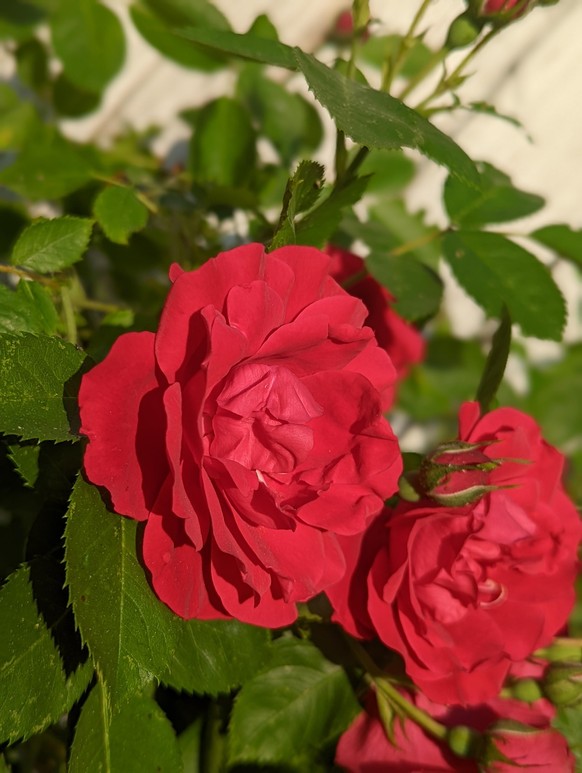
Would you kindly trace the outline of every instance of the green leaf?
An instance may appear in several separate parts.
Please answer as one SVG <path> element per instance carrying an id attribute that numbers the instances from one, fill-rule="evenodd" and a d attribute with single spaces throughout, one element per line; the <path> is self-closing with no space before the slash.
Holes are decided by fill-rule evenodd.
<path id="1" fill-rule="evenodd" d="M 511 319 L 505 307 L 503 307 L 500 324 L 492 339 L 492 343 L 477 391 L 476 398 L 480 405 L 482 414 L 488 411 L 502 381 L 507 363 L 511 345 Z"/>
<path id="2" fill-rule="evenodd" d="M 513 186 L 510 177 L 487 163 L 481 161 L 478 165 L 480 176 L 480 188 L 476 189 L 451 176 L 447 179 L 444 189 L 444 202 L 451 221 L 466 228 L 478 227 L 486 224 L 512 221 L 531 214 L 542 208 L 546 202 L 542 197 L 522 191 Z"/>
<path id="3" fill-rule="evenodd" d="M 216 70 L 224 66 L 224 58 L 211 51 L 203 51 L 193 46 L 176 31 L 172 29 L 158 16 L 149 9 L 135 3 L 130 9 L 130 13 L 132 21 L 138 31 L 147 42 L 168 58 L 185 67 L 208 72 Z M 200 30 L 204 33 L 208 30 Z"/>
<path id="4" fill-rule="evenodd" d="M 367 62 L 380 69 L 389 55 L 393 60 L 401 48 L 403 41 L 402 36 L 398 35 L 379 36 L 373 35 L 368 38 L 361 47 L 361 56 Z M 407 41 L 405 45 L 406 54 L 398 72 L 404 77 L 409 78 L 420 72 L 431 60 L 434 54 L 424 43 L 421 38 L 417 37 L 411 41 Z"/>
<path id="5" fill-rule="evenodd" d="M 9 448 L 9 457 L 23 481 L 25 486 L 29 488 L 33 488 L 39 475 L 39 461 L 40 445 L 11 445 Z"/>
<path id="6" fill-rule="evenodd" d="M 184 773 L 203 773 L 200 767 L 200 755 L 202 744 L 203 718 L 201 715 L 181 733 L 178 738 L 178 742 L 182 756 L 183 767 Z"/>
<path id="7" fill-rule="evenodd" d="M 49 67 L 49 53 L 46 46 L 37 39 L 33 38 L 19 45 L 16 51 L 16 57 L 17 71 L 20 81 L 33 90 L 38 92 L 42 92 L 48 89 L 50 80 Z"/>
<path id="8" fill-rule="evenodd" d="M 111 186 L 103 189 L 98 195 L 93 205 L 93 213 L 108 239 L 119 244 L 127 244 L 130 235 L 141 230 L 146 226 L 149 215 L 147 207 L 139 200 L 135 192 L 130 188 L 118 186 Z"/>
<path id="9" fill-rule="evenodd" d="M 392 306 L 401 316 L 410 321 L 423 320 L 433 316 L 439 311 L 443 290 L 442 282 L 435 272 L 409 255 L 401 256 L 393 256 L 371 252 L 366 260 L 366 266 L 372 275 L 395 297 L 396 301 Z"/>
<path id="10" fill-rule="evenodd" d="M 309 764 L 317 751 L 336 738 L 345 730 L 360 708 L 344 670 L 328 661 L 309 643 L 297 640 L 292 644 L 284 638 L 282 647 L 285 655 L 281 664 L 276 661 L 271 668 L 246 684 L 237 697 L 231 719 L 229 738 L 229 763 L 287 764 L 302 770 L 310 770 Z"/>
<path id="11" fill-rule="evenodd" d="M 256 136 L 248 112 L 242 103 L 229 97 L 222 97 L 206 105 L 198 114 L 190 149 L 190 169 L 196 182 L 204 184 L 210 183 L 225 187 L 243 187 L 252 172 L 256 156 Z"/>
<path id="12" fill-rule="evenodd" d="M 35 221 L 22 232 L 14 246 L 11 258 L 11 262 L 26 269 L 36 271 L 40 273 L 57 272 L 69 267 L 81 259 L 88 245 L 91 235 L 93 224 L 92 220 L 85 218 L 66 216 L 49 220 L 43 218 Z"/>
<path id="13" fill-rule="evenodd" d="M 282 209 L 278 224 L 274 235 L 269 247 L 272 251 L 275 248 L 296 242 L 295 223 L 295 217 L 300 213 L 312 207 L 320 195 L 324 179 L 324 170 L 323 166 L 313 161 L 302 161 L 298 166 L 293 176 L 289 178 L 284 195 Z"/>
<path id="14" fill-rule="evenodd" d="M 562 224 L 556 224 L 543 227 L 530 234 L 530 238 L 549 248 L 565 259 L 570 261 L 576 265 L 579 269 L 582 269 L 582 229 L 578 230 L 574 230 L 570 226 Z"/>
<path id="15" fill-rule="evenodd" d="M 253 64 L 243 69 L 237 83 L 237 93 L 249 110 L 258 124 L 258 132 L 269 139 L 287 166 L 304 149 L 312 150 L 320 144 L 323 132 L 320 119 L 312 106 L 301 95 L 291 92 L 282 85 L 266 77 L 260 68 Z"/>
<path id="16" fill-rule="evenodd" d="M 77 85 L 71 82 L 65 74 L 61 73 L 56 79 L 53 84 L 53 104 L 57 112 L 62 116 L 70 118 L 77 118 L 88 114 L 94 111 L 100 106 L 101 100 L 101 96 L 99 92 L 92 92 L 81 88 Z"/>
<path id="17" fill-rule="evenodd" d="M 57 55 L 61 61 L 68 79 L 81 89 L 99 93 L 120 70 L 125 56 L 125 39 L 122 26 L 117 16 L 97 0 L 61 0 L 58 11 L 50 20 L 52 42 Z"/>
<path id="18" fill-rule="evenodd" d="M 72 144 L 57 135 L 50 137 L 44 137 L 40 140 L 26 144 L 12 164 L 0 171 L 0 184 L 30 200 L 49 199 L 59 199 L 80 188 L 91 179 L 92 170 L 91 166 Z"/>
<path id="19" fill-rule="evenodd" d="M 323 248 L 340 224 L 344 208 L 352 206 L 361 199 L 365 192 L 370 177 L 354 177 L 346 184 L 338 188 L 333 187 L 328 195 L 309 212 L 296 225 L 296 243 L 310 245 Z"/>
<path id="20" fill-rule="evenodd" d="M 557 714 L 552 724 L 557 730 L 565 736 L 568 745 L 576 759 L 576 771 L 582 770 L 582 713 L 579 706 L 573 707 L 562 707 L 558 709 Z"/>
<path id="21" fill-rule="evenodd" d="M 144 688 L 147 683 L 165 668 L 169 668 L 175 647 L 173 640 L 172 613 L 155 596 L 137 559 L 137 522 L 107 511 L 97 490 L 79 478 L 75 485 L 69 506 L 65 536 L 65 550 L 67 581 L 76 622 L 84 642 L 88 648 L 114 705 L 119 704 Z"/>
<path id="22" fill-rule="evenodd" d="M 489 316 L 500 317 L 503 304 L 507 306 L 513 321 L 519 324 L 524 335 L 534 336 L 545 339 L 560 340 L 566 318 L 566 310 L 564 300 L 549 271 L 535 256 L 513 242 L 498 234 L 484 232 L 460 231 L 445 235 L 443 242 L 444 254 L 460 284 L 483 308 Z"/>
<path id="23" fill-rule="evenodd" d="M 68 770 L 72 773 L 115 773 L 119 771 L 155 771 L 161 773 L 180 773 L 182 766 L 181 756 L 176 737 L 169 721 L 153 698 L 134 696 L 117 711 L 109 703 L 107 693 L 99 682 L 93 688 L 84 705 L 76 726 Z"/>
<path id="24" fill-rule="evenodd" d="M 45 20 L 45 13 L 36 3 L 25 0 L 11 0 L 11 3 L 0 3 L 0 39 L 21 40 L 26 40 L 32 36 L 36 27 Z"/>
<path id="25" fill-rule="evenodd" d="M 393 195 L 401 191 L 413 178 L 416 168 L 414 162 L 400 151 L 392 150 L 371 150 L 358 171 L 362 175 L 372 175 L 366 192 L 384 195 Z"/>
<path id="26" fill-rule="evenodd" d="M 40 732 L 70 709 L 86 688 L 93 670 L 88 663 L 80 667 L 68 677 L 65 673 L 59 652 L 43 619 L 37 609 L 32 592 L 29 567 L 23 566 L 12 574 L 0 591 L 0 687 L 0 743 L 7 741 L 11 743 L 20 738 L 27 738 Z"/>
<path id="27" fill-rule="evenodd" d="M 380 223 L 384 225 L 390 236 L 390 246 L 386 242 L 386 235 L 379 232 L 375 240 L 372 235 L 369 241 L 369 246 L 375 251 L 384 251 L 388 248 L 398 250 L 399 254 L 412 255 L 416 258 L 426 263 L 436 270 L 441 256 L 440 235 L 438 229 L 426 223 L 424 211 L 411 213 L 402 199 L 398 198 L 390 201 L 384 201 L 371 207 L 369 213 L 370 220 L 366 225 Z M 384 240 L 383 244 L 378 243 L 378 238 Z"/>
<path id="28" fill-rule="evenodd" d="M 226 692 L 247 682 L 269 662 L 271 657 L 270 636 L 267 630 L 233 620 L 215 621 L 182 620 L 174 616 L 173 621 L 175 649 L 170 667 L 159 675 L 163 683 L 180 690 L 215 695 Z"/>
<path id="29" fill-rule="evenodd" d="M 356 142 L 369 148 L 394 149 L 404 147 L 415 149 L 437 162 L 449 168 L 450 172 L 471 184 L 478 184 L 478 174 L 472 161 L 456 143 L 416 112 L 388 94 L 349 80 L 338 72 L 329 68 L 311 56 L 295 48 L 295 57 L 306 78 L 309 87 L 318 101 L 328 110 L 339 129 Z"/>
<path id="30" fill-rule="evenodd" d="M 192 43 L 207 49 L 229 54 L 253 61 L 281 67 L 292 70 L 299 69 L 294 56 L 294 49 L 279 42 L 255 35 L 241 34 L 213 29 L 189 28 L 179 30 L 179 35 Z"/>
<path id="31" fill-rule="evenodd" d="M 9 332 L 7 333 L 24 332 L 52 335 L 56 332 L 58 321 L 58 316 L 50 294 L 46 289 L 36 282 L 21 280 L 14 291 L 3 285 L 0 285 L 0 333 Z"/>
<path id="32" fill-rule="evenodd" d="M 71 379 L 79 372 L 84 360 L 84 354 L 71 345 L 56 338 L 32 335 L 25 333 L 21 335 L 0 335 L 0 414 L 0 431 L 27 439 L 38 438 L 44 440 L 62 441 L 76 439 L 71 432 L 68 412 L 74 413 L 76 406 L 76 395 Z"/>
<path id="33" fill-rule="evenodd" d="M 230 30 L 229 22 L 219 9 L 207 0 L 143 0 L 146 6 L 168 24 L 174 27 L 188 25 L 207 27 L 225 30 Z"/>
<path id="34" fill-rule="evenodd" d="M 39 123 L 38 115 L 33 105 L 28 102 L 21 100 L 14 90 L 4 83 L 0 83 L 0 151 L 13 150 L 20 150 L 30 141 Z"/>

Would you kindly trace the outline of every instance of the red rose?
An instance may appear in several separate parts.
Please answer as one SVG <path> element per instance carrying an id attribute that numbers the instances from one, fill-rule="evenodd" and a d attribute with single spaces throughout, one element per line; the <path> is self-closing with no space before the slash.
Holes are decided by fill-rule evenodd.
<path id="1" fill-rule="evenodd" d="M 425 352 L 425 342 L 418 330 L 399 316 L 390 306 L 395 300 L 384 287 L 368 274 L 363 260 L 355 254 L 329 245 L 326 250 L 332 259 L 331 273 L 338 283 L 345 284 L 348 292 L 363 301 L 368 311 L 365 323 L 374 330 L 378 344 L 387 351 L 396 369 L 399 379 L 404 377 L 411 366 L 423 360 Z"/>
<path id="2" fill-rule="evenodd" d="M 458 706 L 448 707 L 434 703 L 421 693 L 410 694 L 401 689 L 402 694 L 417 707 L 447 727 L 462 725 L 485 735 L 482 746 L 484 768 L 479 760 L 465 759 L 454 754 L 446 743 L 437 740 L 423 731 L 421 727 L 409 719 L 394 721 L 394 745 L 389 741 L 380 719 L 374 693 L 368 694 L 365 709 L 339 740 L 335 762 L 350 773 L 417 773 L 475 773 L 484 769 L 493 773 L 511 773 L 519 765 L 548 773 L 566 773 L 575 769 L 574 759 L 563 736 L 551 728 L 547 701 L 540 700 L 530 706 L 518 701 L 498 699 L 468 709 Z M 507 720 L 524 723 L 519 732 L 502 730 Z M 491 759 L 494 748 L 508 758 L 514 765 Z"/>
<path id="3" fill-rule="evenodd" d="M 497 694 L 512 664 L 528 657 L 534 650 L 549 643 L 565 622 L 574 601 L 574 582 L 578 568 L 577 550 L 581 535 L 580 520 L 560 481 L 564 459 L 560 453 L 544 441 L 534 420 L 512 408 L 497 409 L 480 418 L 477 403 L 466 403 L 460 411 L 460 440 L 482 444 L 483 454 L 498 463 L 489 473 L 489 484 L 498 487 L 476 502 L 458 507 L 439 505 L 426 499 L 414 504 L 401 502 L 393 512 L 386 511 L 362 538 L 343 542 L 348 568 L 345 578 L 328 591 L 338 622 L 352 634 L 366 637 L 376 634 L 388 646 L 402 653 L 408 675 L 431 699 L 443 703 L 478 703 Z"/>
<path id="4" fill-rule="evenodd" d="M 83 433 L 89 438 L 84 467 L 89 480 L 108 489 L 115 511 L 144 522 L 143 557 L 157 595 L 181 617 L 210 619 L 227 616 L 270 627 L 290 624 L 296 617 L 295 602 L 309 599 L 344 574 L 344 561 L 337 536 L 361 532 L 395 489 L 401 466 L 397 441 L 383 415 L 395 376 L 391 363 L 364 322 L 366 310 L 329 276 L 329 257 L 310 247 L 285 247 L 267 255 L 261 245 L 252 244 L 223 253 L 191 273 L 172 267 L 172 286 L 156 333 L 132 333 L 120 336 L 106 359 L 83 377 L 79 398 Z"/>

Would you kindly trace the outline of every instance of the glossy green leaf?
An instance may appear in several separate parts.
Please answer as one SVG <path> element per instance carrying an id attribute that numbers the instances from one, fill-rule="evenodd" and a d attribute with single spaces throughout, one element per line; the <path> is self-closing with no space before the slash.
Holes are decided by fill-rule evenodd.
<path id="1" fill-rule="evenodd" d="M 39 475 L 39 461 L 40 445 L 11 445 L 9 449 L 9 457 L 26 487 L 33 488 Z"/>
<path id="2" fill-rule="evenodd" d="M 166 57 L 187 68 L 209 72 L 224 67 L 224 58 L 214 52 L 202 50 L 192 45 L 148 8 L 134 3 L 130 9 L 130 13 L 132 21 L 138 31 L 147 42 Z"/>
<path id="3" fill-rule="evenodd" d="M 57 331 L 58 317 L 50 292 L 39 284 L 35 282 L 21 280 L 14 291 L 3 285 L 0 285 L 0 333 L 8 333 L 25 332 L 52 335 Z"/>
<path id="4" fill-rule="evenodd" d="M 371 252 L 366 260 L 366 265 L 371 274 L 385 287 L 396 300 L 392 306 L 401 316 L 410 321 L 424 320 L 435 315 L 440 307 L 443 290 L 442 283 L 439 277 L 433 270 L 409 255 L 393 256 Z"/>
<path id="5" fill-rule="evenodd" d="M 35 221 L 22 232 L 15 244 L 12 253 L 11 260 L 13 264 L 40 273 L 57 272 L 69 267 L 81 259 L 89 243 L 93 226 L 93 221 L 86 218 L 67 216 L 48 220 L 43 218 Z"/>
<path id="6" fill-rule="evenodd" d="M 444 202 L 451 221 L 466 228 L 478 227 L 490 223 L 500 223 L 515 220 L 533 213 L 542 208 L 545 202 L 542 197 L 515 188 L 508 176 L 488 163 L 482 162 L 478 164 L 480 176 L 480 187 L 476 189 L 451 176 L 447 179 L 444 189 Z"/>
<path id="7" fill-rule="evenodd" d="M 356 142 L 369 148 L 395 149 L 405 147 L 414 149 L 448 168 L 452 174 L 472 184 L 478 184 L 478 174 L 472 161 L 458 145 L 419 114 L 388 94 L 349 80 L 338 72 L 329 68 L 311 56 L 295 49 L 296 60 L 317 100 L 328 110 L 339 129 Z"/>
<path id="8" fill-rule="evenodd" d="M 223 621 L 185 621 L 173 616 L 173 639 L 175 648 L 171 664 L 159 676 L 162 682 L 179 690 L 215 695 L 226 692 L 247 682 L 269 662 L 271 657 L 270 636 L 267 630 L 233 620 Z"/>
<path id="9" fill-rule="evenodd" d="M 37 141 L 26 144 L 12 164 L 0 171 L 0 184 L 30 200 L 51 199 L 59 199 L 80 188 L 91 179 L 92 168 L 89 163 L 73 144 L 58 136 L 44 137 Z"/>
<path id="10" fill-rule="evenodd" d="M 83 353 L 70 344 L 55 338 L 25 333 L 21 335 L 0 335 L 0 423 L 0 431 L 27 439 L 37 438 L 43 440 L 63 441 L 76 439 L 71 430 L 69 412 L 73 418 L 76 407 L 76 391 L 72 379 L 79 371 L 85 358 Z"/>
<path id="11" fill-rule="evenodd" d="M 503 307 L 500 324 L 492 339 L 492 343 L 481 379 L 477 389 L 476 398 L 480 405 L 482 414 L 489 410 L 504 376 L 511 345 L 511 320 L 506 308 Z"/>
<path id="12" fill-rule="evenodd" d="M 231 763 L 284 764 L 303 770 L 309 770 L 310 761 L 317 751 L 336 738 L 345 730 L 360 708 L 344 670 L 328 661 L 308 642 L 296 640 L 291 645 L 287 639 L 282 642 L 285 657 L 275 661 L 272 668 L 259 675 L 245 685 L 237 697 L 231 719 L 229 738 L 229 757 Z"/>
<path id="13" fill-rule="evenodd" d="M 0 591 L 0 694 L 0 743 L 29 737 L 40 732 L 70 709 L 84 691 L 91 677 L 92 669 L 88 663 L 80 667 L 68 677 L 65 673 L 59 652 L 33 598 L 29 567 L 24 566 L 12 574 Z"/>
<path id="14" fill-rule="evenodd" d="M 294 70 L 299 69 L 292 48 L 277 41 L 256 35 L 242 34 L 213 29 L 193 28 L 179 30 L 179 35 L 192 43 L 207 49 L 229 54 L 253 61 Z"/>
<path id="15" fill-rule="evenodd" d="M 521 247 L 501 235 L 487 232 L 460 231 L 447 234 L 443 241 L 444 254 L 458 281 L 464 288 L 483 308 L 489 316 L 500 317 L 503 305 L 507 306 L 512 320 L 520 326 L 523 334 L 551 340 L 560 340 L 566 318 L 566 312 L 564 300 L 549 271 L 538 259 Z"/>
<path id="16" fill-rule="evenodd" d="M 111 186 L 103 189 L 98 195 L 93 205 L 93 214 L 106 235 L 110 240 L 119 244 L 127 244 L 130 235 L 146 227 L 149 215 L 147 207 L 139 200 L 134 190 L 130 188 L 118 186 Z"/>
<path id="17" fill-rule="evenodd" d="M 229 97 L 221 97 L 205 106 L 198 114 L 193 137 L 191 142 L 189 166 L 196 182 L 213 184 L 225 187 L 243 187 L 250 175 L 256 158 L 256 134 L 251 122 L 249 113 L 242 103 Z"/>
<path id="18" fill-rule="evenodd" d="M 273 238 L 270 244 L 270 250 L 289 244 L 296 243 L 295 219 L 298 214 L 311 208 L 320 196 L 324 178 L 324 167 L 313 161 L 302 161 L 298 166 L 294 174 L 289 178 L 284 195 L 282 209 L 278 224 Z"/>
<path id="19" fill-rule="evenodd" d="M 113 703 L 117 705 L 136 694 L 164 668 L 169 668 L 175 647 L 172 633 L 172 613 L 155 596 L 137 559 L 137 522 L 107 511 L 97 490 L 79 478 L 73 491 L 68 512 L 65 539 L 67 582 L 76 622 L 83 640 L 87 645 Z"/>
<path id="20" fill-rule="evenodd" d="M 578 266 L 578 268 L 582 268 L 582 229 L 576 231 L 566 224 L 557 224 L 543 227 L 530 234 L 530 237 L 539 243 L 549 248 L 562 257 Z"/>
<path id="21" fill-rule="evenodd" d="M 97 92 L 102 91 L 121 68 L 125 55 L 125 39 L 122 26 L 116 14 L 96 0 L 61 0 L 58 11 L 50 20 L 52 42 L 57 55 L 63 64 L 64 70 L 69 80 L 83 90 Z"/>
<path id="22" fill-rule="evenodd" d="M 120 771 L 150 771 L 158 773 L 181 773 L 182 765 L 180 752 L 175 734 L 169 721 L 153 698 L 133 695 L 123 707 L 110 706 L 107 693 L 99 682 L 92 689 L 83 707 L 76 727 L 68 769 L 70 773 L 116 773 Z"/>

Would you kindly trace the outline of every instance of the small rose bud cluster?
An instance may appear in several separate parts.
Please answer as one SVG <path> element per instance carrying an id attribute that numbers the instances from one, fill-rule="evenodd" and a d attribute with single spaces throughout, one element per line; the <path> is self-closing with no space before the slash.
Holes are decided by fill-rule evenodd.
<path id="1" fill-rule="evenodd" d="M 559 0 L 469 0 L 469 7 L 467 12 L 470 18 L 481 27 L 483 23 L 490 23 L 496 26 L 504 26 L 522 17 L 538 5 L 550 5 L 555 4 Z"/>

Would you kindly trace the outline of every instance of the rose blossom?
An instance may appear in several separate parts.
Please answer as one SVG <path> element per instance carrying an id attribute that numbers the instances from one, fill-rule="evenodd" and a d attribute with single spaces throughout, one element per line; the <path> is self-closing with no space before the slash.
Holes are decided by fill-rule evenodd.
<path id="1" fill-rule="evenodd" d="M 174 265 L 170 273 L 173 283 L 156 332 L 128 333 L 118 339 L 105 360 L 84 376 L 79 395 L 82 429 L 89 440 L 85 455 L 85 472 L 92 482 L 106 488 L 116 511 L 144 522 L 143 558 L 157 596 L 182 617 L 209 619 L 229 616 L 272 628 L 291 623 L 296 617 L 295 602 L 306 600 L 340 578 L 346 568 L 337 536 L 361 533 L 396 488 L 401 465 L 397 441 L 383 416 L 395 378 L 394 367 L 363 322 L 367 314 L 362 303 L 345 292 L 329 275 L 329 257 L 310 247 L 285 247 L 266 255 L 262 245 L 251 244 L 226 252 L 190 273 Z"/>
<path id="2" fill-rule="evenodd" d="M 362 538 L 342 542 L 348 566 L 345 578 L 327 591 L 338 621 L 349 633 L 366 638 L 375 635 L 403 656 L 408 675 L 431 699 L 443 703 L 478 703 L 497 694 L 512 664 L 528 657 L 535 649 L 547 645 L 564 624 L 574 602 L 574 582 L 578 566 L 577 550 L 581 535 L 580 518 L 560 483 L 564 457 L 543 440 L 534 420 L 513 408 L 500 408 L 480 417 L 477 403 L 465 403 L 460 411 L 459 440 L 482 445 L 483 454 L 498 463 L 489 473 L 489 484 L 498 487 L 477 501 L 463 506 L 442 506 L 427 498 L 415 503 L 401 502 L 393 512 L 386 510 Z"/>
<path id="3" fill-rule="evenodd" d="M 417 707 L 447 727 L 462 725 L 485 735 L 482 751 L 484 765 L 473 759 L 465 759 L 454 754 L 446 743 L 431 736 L 410 719 L 396 719 L 393 726 L 394 744 L 389 741 L 380 719 L 374 692 L 368 695 L 364 710 L 341 737 L 336 752 L 336 763 L 350 773 L 417 773 L 476 773 L 484 769 L 492 773 L 511 773 L 522 766 L 540 773 L 567 773 L 575 771 L 575 762 L 564 737 L 549 726 L 553 711 L 548 701 L 540 700 L 530 706 L 515 700 L 495 699 L 468 709 L 458 706 L 448 707 L 434 703 L 421 693 L 410 694 L 401 689 L 402 694 Z M 509 763 L 492 759 L 494 749 L 509 759 Z M 525 725 L 511 729 L 504 723 L 508 720 Z"/>
<path id="4" fill-rule="evenodd" d="M 378 344 L 387 351 L 396 369 L 399 379 L 405 377 L 411 366 L 422 361 L 425 353 L 425 342 L 418 330 L 397 314 L 391 307 L 394 297 L 367 272 L 364 260 L 351 252 L 329 245 L 325 251 L 332 258 L 331 273 L 338 283 L 347 285 L 346 289 L 352 295 L 363 300 L 369 314 L 364 322 L 374 330 Z"/>
<path id="5" fill-rule="evenodd" d="M 470 6 L 480 19 L 485 20 L 489 20 L 502 23 L 515 20 L 522 16 L 538 4 L 538 0 L 470 0 Z"/>

